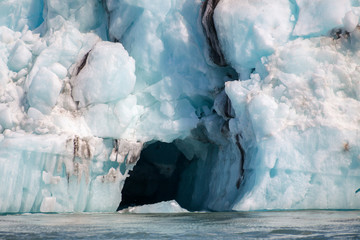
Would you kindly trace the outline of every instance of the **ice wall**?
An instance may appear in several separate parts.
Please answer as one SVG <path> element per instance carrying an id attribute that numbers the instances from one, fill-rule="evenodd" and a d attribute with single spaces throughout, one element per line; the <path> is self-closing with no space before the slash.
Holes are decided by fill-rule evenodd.
<path id="1" fill-rule="evenodd" d="M 359 13 L 359 1 L 290 0 L 271 2 L 265 0 L 253 1 L 223 0 L 219 1 L 181 0 L 166 1 L 122 0 L 35 1 L 31 0 L 14 1 L 6 0 L 0 3 L 0 179 L 0 212 L 115 211 L 121 199 L 121 189 L 128 174 L 138 159 L 142 148 L 155 141 L 173 142 L 190 162 L 180 179 L 177 200 L 190 210 L 237 210 L 323 208 L 360 208 L 360 195 L 354 193 L 360 187 L 359 111 L 359 55 L 360 33 L 358 27 Z M 224 58 L 217 62 L 211 52 L 214 48 Z M 217 39 L 214 46 L 208 46 L 208 39 Z M 239 75 L 240 80 L 231 81 Z"/>
<path id="2" fill-rule="evenodd" d="M 355 192 L 359 185 L 360 157 L 359 93 L 358 64 L 359 48 L 358 5 L 350 1 L 288 1 L 268 4 L 267 1 L 243 2 L 225 0 L 220 2 L 215 13 L 215 22 L 225 49 L 225 56 L 240 73 L 249 67 L 256 68 L 248 80 L 225 83 L 225 90 L 231 101 L 236 117 L 228 122 L 231 134 L 241 134 L 240 142 L 246 154 L 244 165 L 244 178 L 233 210 L 275 209 L 338 208 L 359 208 L 360 200 Z"/>
<path id="3" fill-rule="evenodd" d="M 73 3 L 60 1 L 24 1 L 14 4 L 12 0 L 1 2 L 2 18 L 9 22 L 2 23 L 1 32 L 0 117 L 0 159 L 1 179 L 0 212 L 115 211 L 121 199 L 121 188 L 128 170 L 140 153 L 142 145 L 135 140 L 121 142 L 122 147 L 120 152 L 116 146 L 115 140 L 99 138 L 92 133 L 79 106 L 84 105 L 84 101 L 77 100 L 78 95 L 87 89 L 86 101 L 93 101 L 94 87 L 98 87 L 100 103 L 107 101 L 101 93 L 108 90 L 92 83 L 93 89 L 88 89 L 91 85 L 84 84 L 81 79 L 88 74 L 92 74 L 95 80 L 104 77 L 95 74 L 92 68 L 106 51 L 96 56 L 97 51 L 102 50 L 102 46 L 108 44 L 106 50 L 112 51 L 107 57 L 113 56 L 108 67 L 107 82 L 113 81 L 115 75 L 113 68 L 120 64 L 125 66 L 118 71 L 126 81 L 135 81 L 134 71 L 135 63 L 120 44 L 102 42 L 102 38 L 106 37 L 107 22 L 102 19 L 106 16 L 101 1 L 78 1 Z M 96 58 L 84 66 L 83 73 L 79 73 L 79 65 L 84 56 L 96 46 L 90 57 Z M 131 87 L 119 89 L 126 94 L 131 91 Z M 75 77 L 80 77 L 76 84 L 72 82 Z M 103 70 L 106 62 L 98 67 Z M 124 166 L 121 173 L 119 163 Z M 109 88 L 118 93 L 117 89 Z M 105 97 L 111 98 L 111 94 Z"/>
<path id="4" fill-rule="evenodd" d="M 155 140 L 167 142 L 188 137 L 203 116 L 210 115 L 213 99 L 227 78 L 226 71 L 213 65 L 205 53 L 206 45 L 198 19 L 201 1 L 182 1 L 147 3 L 143 1 L 35 1 L 28 1 L 13 6 L 11 0 L 2 3 L 9 10 L 2 12 L 2 17 L 15 16 L 12 22 L 2 22 L 1 32 L 0 119 L 1 145 L 0 164 L 2 185 L 9 187 L 1 189 L 0 200 L 1 212 L 115 211 L 121 199 L 121 190 L 126 177 L 138 159 L 143 143 Z M 22 10 L 31 5 L 34 9 L 27 11 Z"/>

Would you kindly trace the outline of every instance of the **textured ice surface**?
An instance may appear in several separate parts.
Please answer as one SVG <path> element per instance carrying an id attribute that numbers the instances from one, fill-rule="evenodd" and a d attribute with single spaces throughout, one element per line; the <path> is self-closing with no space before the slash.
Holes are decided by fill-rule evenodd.
<path id="1" fill-rule="evenodd" d="M 262 56 L 266 56 L 272 54 L 277 46 L 287 42 L 293 27 L 291 20 L 291 14 L 290 1 L 284 0 L 274 2 L 266 1 L 251 1 L 221 0 L 214 12 L 215 24 L 220 42 L 227 60 L 240 74 L 248 69 L 255 68 L 256 64 Z"/>
<path id="2" fill-rule="evenodd" d="M 333 0 L 296 0 L 296 3 L 299 9 L 299 13 L 298 18 L 293 34 L 299 36 L 315 35 L 320 34 L 325 34 L 332 29 L 337 27 L 341 27 L 348 24 L 349 18 L 350 18 L 348 14 L 352 14 L 351 4 L 352 0 L 343 0 L 339 1 Z M 355 27 L 357 25 L 359 16 L 357 16 Z M 355 28 L 351 28 L 347 31 L 351 31 Z"/>
<path id="3" fill-rule="evenodd" d="M 12 21 L 2 23 L 1 32 L 0 84 L 1 180 L 8 189 L 2 188 L 0 196 L 1 212 L 115 211 L 121 199 L 121 189 L 128 172 L 134 165 L 139 157 L 143 142 L 158 140 L 169 142 L 186 137 L 197 124 L 199 117 L 210 113 L 214 89 L 223 85 L 224 73 L 216 67 L 207 64 L 207 57 L 203 55 L 205 46 L 201 28 L 197 20 L 200 1 L 179 1 L 169 4 L 122 1 L 107 1 L 104 5 L 99 1 L 46 1 L 42 3 L 28 0 L 21 4 L 1 3 L 8 8 L 1 12 L 4 21 L 10 16 L 15 16 Z M 120 44 L 109 42 L 107 37 L 122 39 Z M 23 11 L 23 7 L 32 5 L 32 11 Z"/>
<path id="4" fill-rule="evenodd" d="M 24 27 L 28 27 L 32 30 L 38 27 L 43 21 L 42 10 L 43 12 L 43 1 L 33 0 L 20 0 L 16 1 L 10 0 L 3 0 L 0 4 L 0 25 L 5 26 L 16 31 L 21 31 Z"/>
<path id="5" fill-rule="evenodd" d="M 233 131 L 241 131 L 243 137 L 242 142 L 248 157 L 245 164 L 246 180 L 243 189 L 254 188 L 251 192 L 247 192 L 234 209 L 257 209 L 261 206 L 267 208 L 359 208 L 359 199 L 354 193 L 359 183 L 360 140 L 359 115 L 360 104 L 359 99 L 359 80 L 357 76 L 357 61 L 354 57 L 357 52 L 339 50 L 333 40 L 325 38 L 315 38 L 310 40 L 296 40 L 285 45 L 277 50 L 273 55 L 266 59 L 265 65 L 268 70 L 268 76 L 261 80 L 258 75 L 253 75 L 250 80 L 239 82 L 230 82 L 226 84 L 226 91 L 231 100 L 237 116 L 230 124 Z M 334 192 L 342 196 L 338 198 L 334 197 Z M 292 66 L 295 61 L 300 65 Z M 356 36 L 352 36 L 352 40 L 356 40 Z"/>
<path id="6" fill-rule="evenodd" d="M 181 207 L 175 200 L 171 200 L 173 201 L 161 202 L 153 204 L 131 207 L 121 210 L 120 213 L 180 213 L 189 212 L 185 209 Z"/>
<path id="7" fill-rule="evenodd" d="M 155 141 L 173 142 L 189 161 L 179 181 L 177 200 L 184 207 L 194 210 L 224 210 L 326 208 L 360 208 L 360 195 L 354 192 L 360 187 L 360 105 L 359 62 L 360 32 L 358 27 L 360 1 L 346 1 L 302 0 L 269 2 L 265 0 L 250 1 L 220 0 L 214 12 L 214 24 L 225 59 L 237 73 L 233 73 L 230 67 L 218 67 L 211 60 L 201 24 L 200 13 L 202 0 L 149 1 L 111 0 L 43 1 L 23 0 L 0 2 L 0 187 L 0 212 L 116 211 L 121 199 L 121 190 L 128 173 L 136 163 L 143 147 Z M 162 203 L 157 211 L 170 211 L 172 205 Z M 238 73 L 241 80 L 231 81 Z"/>
<path id="8" fill-rule="evenodd" d="M 232 134 L 240 134 L 240 142 L 246 154 L 244 165 L 244 180 L 233 209 L 238 210 L 283 208 L 287 209 L 318 208 L 359 208 L 359 196 L 354 194 L 359 184 L 360 158 L 359 91 L 358 66 L 359 32 L 348 23 L 344 26 L 340 19 L 356 19 L 351 11 L 351 4 L 347 1 L 332 3 L 325 1 L 297 1 L 300 12 L 293 34 L 297 35 L 302 28 L 304 35 L 315 33 L 330 34 L 329 30 L 337 27 L 346 27 L 351 32 L 346 33 L 344 29 L 332 37 L 296 38 L 276 47 L 270 56 L 261 58 L 261 63 L 257 64 L 256 70 L 259 74 L 252 74 L 250 79 L 243 81 L 226 82 L 225 88 L 236 114 L 235 118 L 230 120 L 229 129 Z M 316 7 L 323 15 L 311 13 Z M 236 60 L 236 64 L 242 64 L 241 60 Z M 302 17 L 307 14 L 312 17 Z M 316 26 L 317 30 L 309 28 Z"/>
<path id="9" fill-rule="evenodd" d="M 72 93 L 74 100 L 78 102 L 80 107 L 84 107 L 91 104 L 106 103 L 124 98 L 129 95 L 133 91 L 136 80 L 135 72 L 135 63 L 133 59 L 129 57 L 127 52 L 120 43 L 100 42 L 93 47 L 90 52 L 85 55 L 82 63 L 78 68 L 78 73 L 72 83 L 73 88 Z"/>
<path id="10" fill-rule="evenodd" d="M 196 127 L 199 115 L 211 108 L 211 100 L 216 89 L 222 87 L 224 75 L 221 69 L 209 66 L 204 55 L 205 41 L 200 24 L 198 20 L 201 1 L 185 1 L 181 0 L 172 2 L 160 1 L 155 3 L 144 1 L 107 1 L 107 8 L 110 16 L 109 31 L 110 39 L 117 40 L 121 42 L 129 53 L 135 60 L 135 67 L 136 81 L 134 93 L 137 97 L 137 101 L 132 108 L 139 112 L 138 117 L 141 113 L 141 118 L 136 117 L 132 120 L 133 124 L 128 127 L 124 135 L 127 139 L 133 137 L 148 140 L 154 139 L 169 142 L 177 138 L 184 138 L 190 134 L 190 130 Z"/>

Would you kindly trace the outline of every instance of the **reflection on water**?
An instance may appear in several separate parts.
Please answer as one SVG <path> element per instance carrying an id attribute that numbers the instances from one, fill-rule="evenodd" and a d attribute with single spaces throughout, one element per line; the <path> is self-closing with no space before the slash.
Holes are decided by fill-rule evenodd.
<path id="1" fill-rule="evenodd" d="M 276 211 L 251 212 L 203 213 L 167 214 L 121 214 L 117 213 L 109 214 L 92 213 L 88 214 L 38 214 L 6 215 L 0 216 L 0 239 L 12 239 L 16 238 L 27 239 L 37 239 L 41 238 L 50 239 L 67 239 L 71 238 L 98 239 L 157 239 L 161 238 L 168 239 L 241 239 L 271 238 L 275 239 L 304 238 L 335 238 L 342 239 L 347 238 L 360 239 L 360 211 L 314 211 Z"/>

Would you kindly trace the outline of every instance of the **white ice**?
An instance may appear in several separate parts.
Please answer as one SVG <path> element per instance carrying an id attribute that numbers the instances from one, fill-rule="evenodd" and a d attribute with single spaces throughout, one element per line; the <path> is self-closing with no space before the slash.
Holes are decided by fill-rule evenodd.
<path id="1" fill-rule="evenodd" d="M 175 200 L 170 200 L 172 201 L 165 201 L 153 204 L 144 205 L 133 207 L 129 207 L 118 212 L 123 213 L 142 213 L 140 214 L 149 213 L 184 213 L 189 212 L 185 209 L 181 207 Z"/>
<path id="2" fill-rule="evenodd" d="M 359 26 L 360 2 L 356 0 L 300 0 L 271 2 L 266 0 L 249 1 L 221 0 L 214 12 L 214 22 L 225 59 L 239 75 L 239 80 L 231 81 L 232 69 L 216 67 L 209 57 L 208 46 L 202 30 L 199 16 L 202 0 L 151 1 L 141 0 L 85 0 L 69 1 L 5 0 L 0 2 L 0 187 L 0 212 L 50 212 L 115 211 L 121 200 L 121 191 L 128 173 L 135 165 L 144 144 L 155 141 L 174 142 L 190 162 L 179 183 L 178 201 L 198 210 L 256 210 L 261 209 L 360 208 L 360 195 L 354 193 L 360 186 L 360 83 L 359 59 L 360 35 Z M 172 211 L 172 202 L 160 204 L 156 211 Z"/>

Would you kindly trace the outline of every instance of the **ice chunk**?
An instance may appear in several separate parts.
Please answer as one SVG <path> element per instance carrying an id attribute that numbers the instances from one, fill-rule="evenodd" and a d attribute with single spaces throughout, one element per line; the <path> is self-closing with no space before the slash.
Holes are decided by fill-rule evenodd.
<path id="1" fill-rule="evenodd" d="M 174 200 L 170 200 L 172 201 L 161 202 L 153 204 L 143 205 L 142 206 L 130 207 L 126 209 L 119 211 L 121 213 L 184 213 L 189 212 L 185 209 L 181 208 L 181 206 Z"/>
<path id="2" fill-rule="evenodd" d="M 343 21 L 344 23 L 344 27 L 346 31 L 350 32 L 354 31 L 354 30 L 358 24 L 359 20 L 359 16 L 355 15 L 352 11 L 348 11 L 345 16 Z"/>
<path id="3" fill-rule="evenodd" d="M 61 89 L 62 85 L 60 81 L 56 75 L 52 72 L 46 68 L 41 68 L 33 79 L 31 83 L 27 97 L 29 102 L 30 106 L 35 108 L 39 110 L 45 114 L 50 114 L 51 110 L 55 105 Z"/>
<path id="4" fill-rule="evenodd" d="M 10 129 L 13 125 L 13 123 L 11 115 L 10 110 L 6 104 L 0 104 L 0 126 L 1 126 L 5 129 Z"/>
<path id="5" fill-rule="evenodd" d="M 71 24 L 82 32 L 88 32 L 92 30 L 98 30 L 103 35 L 99 29 L 100 28 L 105 26 L 103 19 L 105 18 L 105 11 L 102 6 L 101 2 L 97 0 L 79 0 L 71 2 L 62 1 L 56 0 L 45 0 L 46 7 L 44 13 L 46 17 L 46 29 L 60 29 L 62 25 L 66 22 Z"/>
<path id="6" fill-rule="evenodd" d="M 317 34 L 318 35 L 325 34 L 334 28 L 341 27 L 343 24 L 343 20 L 346 15 L 351 9 L 351 0 L 344 0 L 340 1 L 336 0 L 296 0 L 299 9 L 299 13 L 298 20 L 294 29 L 293 35 L 298 36 L 305 36 Z"/>
<path id="7" fill-rule="evenodd" d="M 86 61 L 85 66 L 80 71 L 77 77 L 73 81 L 73 96 L 75 101 L 79 101 L 79 105 L 82 107 L 92 104 L 99 103 L 106 103 L 108 102 L 126 98 L 133 90 L 136 81 L 135 70 L 135 63 L 120 43 L 100 42 L 95 45 L 95 46 L 88 54 L 87 58 L 83 60 Z"/>
<path id="8" fill-rule="evenodd" d="M 292 24 L 290 20 L 291 13 L 290 8 L 290 2 L 285 0 L 273 2 L 265 1 L 249 1 L 223 0 L 218 3 L 214 13 L 214 19 L 217 32 L 220 43 L 226 59 L 237 71 L 238 73 L 242 72 L 244 68 L 254 68 L 256 64 L 262 56 L 267 56 L 273 53 L 277 46 L 285 43 L 288 39 L 292 30 Z"/>
<path id="9" fill-rule="evenodd" d="M 120 138 L 126 134 L 126 131 L 136 127 L 135 123 L 139 121 L 139 116 L 141 112 L 141 107 L 136 105 L 136 96 L 131 95 L 125 99 L 113 103 L 107 104 L 97 104 L 88 108 L 88 109 L 85 113 L 85 119 L 93 134 L 100 137 L 105 137 Z M 100 123 L 107 123 L 105 124 L 98 124 Z"/>
<path id="10" fill-rule="evenodd" d="M 22 41 L 18 41 L 17 43 L 12 50 L 12 52 L 9 57 L 8 65 L 10 70 L 18 72 L 19 71 L 27 66 L 31 60 L 32 56 L 32 54 Z"/>
<path id="11" fill-rule="evenodd" d="M 61 64 L 57 62 L 56 62 L 50 66 L 49 69 L 50 70 L 54 73 L 60 78 L 58 79 L 64 79 L 67 75 L 67 69 Z"/>

